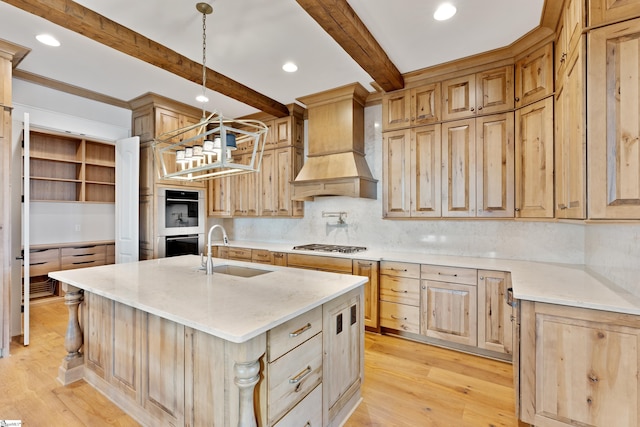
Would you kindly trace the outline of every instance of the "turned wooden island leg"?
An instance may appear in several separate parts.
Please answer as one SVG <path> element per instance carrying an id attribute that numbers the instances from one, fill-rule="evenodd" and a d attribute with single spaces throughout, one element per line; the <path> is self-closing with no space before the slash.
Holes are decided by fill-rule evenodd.
<path id="1" fill-rule="evenodd" d="M 245 363 L 235 363 L 234 368 L 235 376 L 234 381 L 240 390 L 239 411 L 239 416 L 238 427 L 257 427 L 254 405 L 254 389 L 260 378 L 260 364 L 258 360 L 254 361 Z"/>
<path id="2" fill-rule="evenodd" d="M 65 283 L 61 283 L 62 288 L 65 293 L 64 299 L 69 311 L 69 316 L 65 339 L 65 350 L 68 352 L 59 368 L 58 379 L 63 385 L 66 385 L 84 378 L 84 357 L 80 350 L 83 344 L 83 336 L 79 321 L 78 309 L 83 300 L 83 291 L 80 289 Z"/>

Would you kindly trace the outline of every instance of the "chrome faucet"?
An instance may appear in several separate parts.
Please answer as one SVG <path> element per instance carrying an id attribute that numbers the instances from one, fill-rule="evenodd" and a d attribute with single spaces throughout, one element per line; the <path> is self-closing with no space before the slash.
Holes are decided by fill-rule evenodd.
<path id="1" fill-rule="evenodd" d="M 223 226 L 219 225 L 220 224 L 215 224 L 209 229 L 207 241 L 207 256 L 206 263 L 202 266 L 205 267 L 207 275 L 213 274 L 212 246 L 212 233 L 214 229 L 219 228 L 221 229 L 223 236 L 223 244 L 227 247 L 229 242 L 228 237 L 226 231 Z"/>

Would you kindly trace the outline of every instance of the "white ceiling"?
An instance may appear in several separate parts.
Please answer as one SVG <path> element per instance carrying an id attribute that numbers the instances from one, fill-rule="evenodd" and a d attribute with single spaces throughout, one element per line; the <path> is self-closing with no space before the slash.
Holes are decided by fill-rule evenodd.
<path id="1" fill-rule="evenodd" d="M 283 104 L 291 104 L 296 98 L 358 81 L 371 91 L 372 78 L 293 0 L 212 0 L 213 14 L 207 17 L 207 66 Z M 440 0 L 347 0 L 402 74 L 510 44 L 537 26 L 540 21 L 544 0 L 449 0 L 459 11 L 450 21 L 440 22 L 433 20 L 432 15 Z M 39 75 L 127 101 L 147 92 L 153 92 L 201 108 L 195 98 L 201 91 L 200 86 L 112 49 L 0 1 L 0 38 L 32 49 L 17 68 Z M 195 8 L 196 0 L 76 0 L 81 4 L 199 63 L 202 59 L 202 16 Z M 254 108 L 208 90 L 209 102 L 205 108 L 233 117 L 256 112 Z M 61 41 L 62 46 L 55 48 L 42 45 L 34 39 L 39 33 L 50 33 Z M 281 70 L 282 63 L 293 60 L 300 68 L 292 75 Z"/>

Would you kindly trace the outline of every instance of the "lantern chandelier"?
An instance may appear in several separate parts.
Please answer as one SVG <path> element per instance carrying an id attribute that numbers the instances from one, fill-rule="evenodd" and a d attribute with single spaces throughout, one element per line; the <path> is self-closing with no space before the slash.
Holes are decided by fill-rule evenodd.
<path id="1" fill-rule="evenodd" d="M 206 94 L 206 16 L 214 11 L 208 3 L 196 3 L 196 8 L 202 15 L 202 93 L 197 99 L 203 103 L 202 118 L 198 123 L 160 134 L 154 139 L 153 150 L 160 179 L 195 181 L 259 171 L 268 130 L 265 124 L 257 120 L 228 119 L 215 111 L 207 115 L 204 105 L 208 100 Z M 242 163 L 236 163 L 232 153 L 239 149 L 244 152 Z"/>

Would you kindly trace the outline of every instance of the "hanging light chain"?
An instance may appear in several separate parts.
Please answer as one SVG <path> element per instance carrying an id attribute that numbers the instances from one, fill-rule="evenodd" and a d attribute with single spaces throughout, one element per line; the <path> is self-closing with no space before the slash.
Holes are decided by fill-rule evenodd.
<path id="1" fill-rule="evenodd" d="M 202 109 L 202 117 L 204 118 L 206 113 L 205 112 L 205 104 L 204 100 L 206 99 L 206 19 L 207 13 L 203 11 L 202 24 L 203 31 L 202 36 L 202 94 L 203 98 Z"/>

